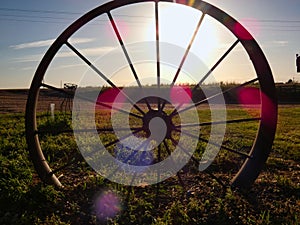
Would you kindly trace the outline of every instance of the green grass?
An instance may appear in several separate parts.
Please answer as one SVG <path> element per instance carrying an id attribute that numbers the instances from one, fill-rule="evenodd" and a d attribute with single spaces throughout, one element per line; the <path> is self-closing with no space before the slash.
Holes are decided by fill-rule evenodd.
<path id="1" fill-rule="evenodd" d="M 272 151 L 266 166 L 251 190 L 245 193 L 223 187 L 207 173 L 196 173 L 192 168 L 192 162 L 180 172 L 182 180 L 186 183 L 185 190 L 181 185 L 176 176 L 160 183 L 157 190 L 157 185 L 136 187 L 129 187 L 112 183 L 92 171 L 86 163 L 80 162 L 61 172 L 62 176 L 61 180 L 65 186 L 62 190 L 42 183 L 37 176 L 28 154 L 25 138 L 24 115 L 20 114 L 10 114 L 0 115 L 0 172 L 0 224 L 127 224 L 238 224 L 284 224 L 295 225 L 300 223 L 300 171 L 299 167 L 300 155 L 300 106 L 289 107 L 285 106 L 279 108 L 279 118 L 277 132 Z M 51 166 L 56 168 L 72 159 L 72 155 L 76 150 L 76 145 L 72 134 L 44 134 L 40 136 L 42 147 Z M 229 129 L 226 133 L 225 140 L 226 146 L 247 151 L 247 147 L 251 146 L 257 129 L 257 122 L 237 125 L 228 125 Z M 212 167 L 212 171 L 226 184 L 230 179 L 241 159 L 232 153 L 221 151 Z M 54 123 L 45 115 L 39 115 L 39 130 L 55 130 L 72 128 L 69 118 L 57 115 Z M 106 195 L 116 200 L 106 202 L 109 208 L 114 208 L 117 213 L 113 218 L 101 221 L 97 217 L 101 217 L 96 206 L 100 198 Z M 228 111 L 228 118 L 240 118 L 251 115 L 256 112 L 247 112 L 231 107 Z M 201 121 L 205 121 L 209 114 L 206 110 L 202 110 L 200 114 Z M 198 158 L 206 145 L 199 142 Z M 209 127 L 202 130 L 204 136 L 210 132 Z"/>

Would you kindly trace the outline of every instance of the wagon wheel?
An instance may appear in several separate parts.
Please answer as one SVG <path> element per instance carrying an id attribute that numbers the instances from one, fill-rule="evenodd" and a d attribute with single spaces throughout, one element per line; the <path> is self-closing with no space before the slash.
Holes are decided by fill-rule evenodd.
<path id="1" fill-rule="evenodd" d="M 129 178 L 120 182 L 126 184 L 141 185 L 143 181 L 148 184 L 159 182 L 169 177 L 163 175 L 163 166 L 175 160 L 183 160 L 184 163 L 171 168 L 171 173 L 177 174 L 178 179 L 182 181 L 179 171 L 190 161 L 194 161 L 200 170 L 204 170 L 212 163 L 216 156 L 216 150 L 220 150 L 220 155 L 229 153 L 238 156 L 241 163 L 236 165 L 237 169 L 232 175 L 231 184 L 236 187 L 249 188 L 258 176 L 271 150 L 276 128 L 277 118 L 277 104 L 275 88 L 271 70 L 262 51 L 254 39 L 240 23 L 221 10 L 203 1 L 181 1 L 131 0 L 126 1 L 112 1 L 96 8 L 80 18 L 71 25 L 56 39 L 43 58 L 36 72 L 30 87 L 26 109 L 26 137 L 30 154 L 37 172 L 40 177 L 44 182 L 60 186 L 59 173 L 69 168 L 72 174 L 73 164 L 81 160 L 79 156 L 73 157 L 73 152 L 46 153 L 42 143 L 46 141 L 45 136 L 50 137 L 61 133 L 70 135 L 74 132 L 77 143 L 81 148 L 79 139 L 90 132 L 99 137 L 102 153 L 124 148 L 129 149 L 129 155 L 122 157 L 115 152 L 110 152 L 105 159 L 111 157 L 116 158 L 124 171 L 130 174 Z M 95 127 L 80 127 L 80 123 L 73 122 L 73 128 L 64 126 L 51 126 L 45 130 L 39 126 L 40 116 L 37 106 L 43 91 L 49 90 L 64 94 L 69 94 L 62 89 L 43 81 L 49 65 L 57 56 L 59 50 L 66 47 L 81 60 L 115 92 L 115 97 L 120 99 L 129 104 L 129 108 L 108 103 L 100 97 L 105 91 L 101 91 L 99 96 L 92 98 L 84 96 L 78 87 L 73 104 L 73 120 L 82 114 L 76 108 L 80 101 L 91 102 L 91 118 L 103 109 L 120 114 L 124 114 L 129 121 L 127 127 L 117 126 L 121 124 L 112 120 L 115 116 L 112 112 L 109 117 L 109 127 L 102 127 L 93 120 Z M 101 72 L 93 62 L 83 55 L 80 49 L 71 44 L 70 39 L 76 32 L 101 15 L 106 15 L 113 31 L 120 45 L 123 54 L 133 75 L 139 98 L 133 99 L 137 94 L 126 88 L 122 89 L 114 83 L 113 78 Z M 130 47 L 125 44 L 117 22 L 113 15 L 113 11 L 125 7 L 132 7 L 141 3 L 146 4 L 153 8 L 153 18 L 156 26 L 154 45 L 156 60 L 156 73 L 153 77 L 155 81 L 155 91 L 150 94 L 145 94 L 146 91 L 128 51 Z M 162 62 L 160 54 L 163 47 L 160 38 L 160 16 L 161 4 L 193 8 L 201 15 L 183 55 L 179 55 L 180 62 L 168 84 L 163 81 Z M 225 52 L 215 59 L 215 63 L 211 66 L 205 74 L 196 78 L 188 88 L 176 85 L 186 62 L 191 55 L 191 49 L 203 22 L 208 17 L 220 23 L 235 39 Z M 240 84 L 210 95 L 205 89 L 206 81 L 239 44 L 251 61 L 255 76 Z M 221 102 L 232 93 L 247 89 L 256 91 L 250 92 L 251 96 L 258 96 L 259 102 L 248 102 L 238 101 L 240 105 L 250 104 L 251 109 L 254 104 L 259 104 L 255 114 L 237 118 L 226 117 L 220 121 L 214 117 L 214 100 L 219 98 Z M 232 124 L 241 127 L 248 127 L 244 124 L 253 125 L 254 122 L 257 129 L 252 141 L 247 145 L 235 146 L 230 139 L 233 135 L 225 129 L 222 137 L 212 137 L 218 126 L 228 129 Z M 151 161 L 148 165 L 142 164 L 143 168 L 154 166 L 154 172 L 149 179 L 134 180 L 139 172 L 131 168 L 138 165 L 131 158 L 148 158 L 147 154 L 151 155 Z M 187 116 L 179 117 L 182 113 L 193 111 L 201 116 L 201 106 L 208 104 L 210 111 L 210 120 L 203 122 L 197 118 L 191 117 L 194 121 L 185 120 Z M 87 159 L 100 157 L 91 154 L 90 149 L 88 152 L 80 150 L 86 161 L 98 172 L 102 175 L 101 166 L 97 167 L 94 161 Z M 125 174 L 119 172 L 120 166 L 113 165 L 113 172 L 103 172 L 106 177 L 115 181 Z M 156 132 L 160 134 L 153 139 L 156 143 L 153 149 L 154 153 L 150 151 L 138 151 L 150 147 L 149 137 Z M 140 143 L 130 146 L 124 146 L 124 140 L 129 138 L 141 139 Z M 165 86 L 172 98 L 167 99 L 164 94 L 158 94 Z M 192 149 L 181 142 L 181 138 L 193 142 Z M 206 136 L 201 133 L 200 128 L 205 130 L 206 126 L 210 135 Z M 113 135 L 114 139 L 106 141 L 103 137 L 108 134 Z M 188 102 L 176 101 L 178 96 L 182 95 Z M 208 153 L 199 150 L 202 142 Z M 223 103 L 226 107 L 230 108 L 226 99 Z M 165 44 L 174 50 L 177 46 Z M 175 101 L 171 95 L 175 89 Z M 228 136 L 223 141 L 224 134 Z M 128 168 L 122 164 L 129 164 Z M 164 164 L 165 159 L 170 161 Z M 236 138 L 242 138 L 242 134 Z M 123 134 L 124 130 L 129 133 Z"/>

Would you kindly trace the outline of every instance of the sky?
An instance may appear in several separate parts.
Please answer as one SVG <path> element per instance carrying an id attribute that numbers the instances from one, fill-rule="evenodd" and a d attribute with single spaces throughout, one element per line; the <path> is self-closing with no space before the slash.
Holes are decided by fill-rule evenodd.
<path id="1" fill-rule="evenodd" d="M 2 0 L 0 7 L 0 27 L 1 31 L 0 40 L 0 89 L 17 88 L 28 88 L 34 75 L 36 68 L 53 41 L 74 21 L 87 12 L 107 1 L 101 0 L 56 0 L 48 1 L 26 0 Z M 300 16 L 299 12 L 300 1 L 294 0 L 206 0 L 221 9 L 242 23 L 253 36 L 264 52 L 270 65 L 276 82 L 286 82 L 290 79 L 300 82 L 300 74 L 296 74 L 295 55 L 300 52 Z M 125 65 L 121 50 L 117 39 L 106 16 L 101 16 L 85 28 L 81 29 L 70 39 L 70 43 L 79 50 L 105 74 L 110 74 L 112 81 L 119 85 L 125 83 L 129 86 L 135 80 L 124 75 L 126 71 Z M 162 61 L 166 64 L 162 68 L 164 79 L 170 80 L 175 69 L 169 65 L 181 62 L 173 57 L 183 53 L 201 15 L 194 10 L 162 6 L 160 13 L 161 40 L 168 43 L 161 47 Z M 155 58 L 154 46 L 152 41 L 155 40 L 155 25 L 153 17 L 153 7 L 139 6 L 135 8 L 125 8 L 112 13 L 128 51 L 132 50 L 132 60 L 141 61 Z M 203 24 L 190 51 L 194 54 L 190 61 L 199 60 L 209 69 L 234 41 L 224 28 L 210 18 L 205 17 Z M 104 79 L 92 78 L 94 71 L 87 71 L 87 66 L 68 47 L 64 46 L 50 66 L 45 78 L 48 83 L 55 86 L 62 86 L 64 82 L 79 83 L 83 85 L 95 85 Z M 252 73 L 247 57 L 241 53 L 241 46 L 237 46 L 222 66 L 215 71 L 215 77 L 216 81 L 241 82 L 254 77 L 248 73 L 249 78 L 245 78 L 247 72 Z M 143 63 L 136 63 L 136 70 L 145 79 L 155 73 L 154 64 L 148 61 Z M 178 80 L 178 82 L 192 82 L 198 79 L 197 75 L 193 73 L 197 66 L 188 67 L 188 61 L 183 69 L 187 74 L 186 79 Z M 137 49 L 150 49 L 146 56 L 140 54 Z M 146 42 L 143 44 L 136 44 L 142 41 Z M 202 67 L 201 72 L 206 72 Z M 198 48 L 203 50 L 197 52 Z"/>

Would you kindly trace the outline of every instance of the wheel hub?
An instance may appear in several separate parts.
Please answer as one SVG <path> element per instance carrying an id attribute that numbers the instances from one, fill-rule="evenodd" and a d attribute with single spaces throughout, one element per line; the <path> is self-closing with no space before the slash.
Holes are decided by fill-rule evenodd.
<path id="1" fill-rule="evenodd" d="M 146 133 L 147 137 L 149 137 L 152 135 L 156 136 L 161 135 L 159 136 L 164 135 L 164 137 L 159 137 L 164 139 L 166 138 L 170 138 L 171 136 L 172 130 L 176 129 L 175 128 L 174 124 L 173 124 L 171 116 L 167 115 L 166 112 L 156 109 L 151 109 L 144 115 L 143 120 L 143 129 Z"/>

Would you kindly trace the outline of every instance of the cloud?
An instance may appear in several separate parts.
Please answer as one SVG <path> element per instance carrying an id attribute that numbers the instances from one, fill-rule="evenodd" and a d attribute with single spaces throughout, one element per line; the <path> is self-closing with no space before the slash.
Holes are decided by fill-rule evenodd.
<path id="1" fill-rule="evenodd" d="M 113 50 L 115 48 L 108 46 L 103 46 L 105 47 L 96 48 L 92 48 L 78 49 L 83 55 L 87 57 L 90 56 L 99 56 L 99 57 Z M 59 52 L 57 55 L 57 57 L 62 58 L 68 57 L 72 57 L 77 56 L 74 52 L 70 51 L 62 51 L 64 52 Z"/>
<path id="2" fill-rule="evenodd" d="M 269 41 L 262 44 L 259 46 L 263 49 L 269 49 L 280 48 L 285 47 L 289 45 L 289 41 L 283 40 L 271 40 L 273 41 Z"/>
<path id="3" fill-rule="evenodd" d="M 11 45 L 10 48 L 12 48 L 16 50 L 32 48 L 36 48 L 49 46 L 56 40 L 54 39 L 47 39 L 49 40 L 44 40 L 32 42 L 29 42 L 15 45 Z M 71 38 L 70 41 L 73 44 L 88 43 L 94 41 L 94 39 L 90 38 Z"/>
<path id="4" fill-rule="evenodd" d="M 96 39 L 92 38 L 71 38 L 70 41 L 71 44 L 75 44 L 88 43 L 92 42 Z"/>
<path id="5" fill-rule="evenodd" d="M 35 62 L 39 62 L 42 59 L 43 55 L 41 54 L 33 54 L 35 55 L 30 55 L 22 57 L 14 58 L 14 62 L 17 63 Z"/>
<path id="6" fill-rule="evenodd" d="M 32 48 L 43 47 L 51 45 L 53 43 L 54 39 L 50 39 L 48 40 L 40 41 L 24 43 L 16 45 L 11 45 L 10 48 L 12 48 L 16 50 L 23 49 Z"/>
<path id="7" fill-rule="evenodd" d="M 92 48 L 78 49 L 85 57 L 98 56 L 100 57 L 113 50 L 114 48 L 110 46 L 103 46 L 105 47 L 96 48 Z M 15 58 L 15 62 L 19 63 L 32 62 L 40 62 L 43 56 L 42 54 L 31 54 L 33 55 L 28 55 L 24 57 Z M 78 57 L 75 53 L 70 50 L 71 51 L 61 51 L 57 53 L 56 57 L 59 58 Z"/>
<path id="8" fill-rule="evenodd" d="M 289 42 L 288 41 L 280 40 L 276 40 L 272 42 L 274 45 L 280 47 L 287 46 Z"/>
<path id="9" fill-rule="evenodd" d="M 54 69 L 58 70 L 63 69 L 67 69 L 71 68 L 78 67 L 86 66 L 86 64 L 82 63 L 79 63 L 75 64 L 70 64 L 59 66 L 58 66 L 55 68 Z"/>
<path id="10" fill-rule="evenodd" d="M 29 70 L 33 71 L 37 68 L 31 67 L 24 67 L 20 69 L 20 70 L 24 71 L 28 71 Z"/>

